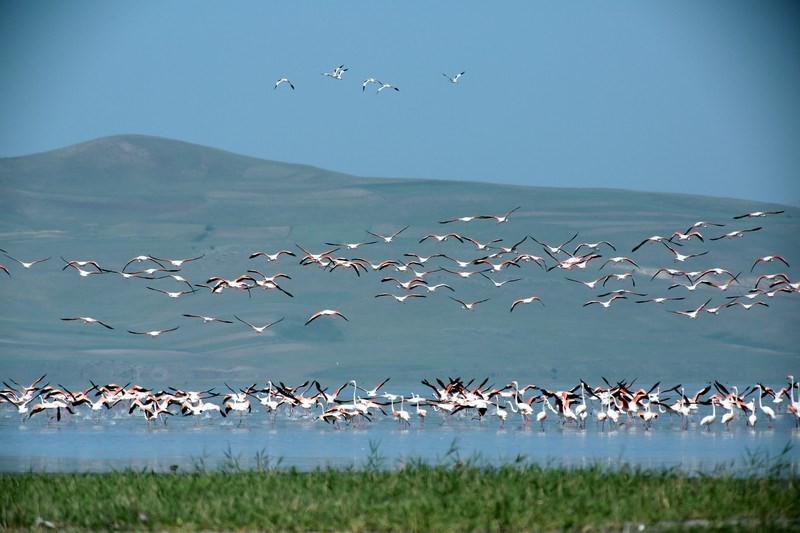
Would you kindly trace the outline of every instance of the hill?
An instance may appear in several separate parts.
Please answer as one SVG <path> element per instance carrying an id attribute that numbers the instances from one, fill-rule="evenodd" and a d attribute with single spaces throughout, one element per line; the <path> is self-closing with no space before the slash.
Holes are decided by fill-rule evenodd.
<path id="1" fill-rule="evenodd" d="M 512 379 L 549 386 L 587 380 L 640 378 L 641 383 L 722 380 L 743 384 L 779 380 L 797 368 L 800 307 L 797 292 L 758 296 L 768 306 L 723 308 L 717 316 L 703 312 L 695 321 L 669 311 L 689 311 L 711 298 L 710 308 L 733 301 L 726 296 L 747 294 L 761 274 L 783 272 L 797 282 L 799 209 L 730 199 L 603 189 L 571 189 L 491 185 L 482 183 L 354 177 L 307 166 L 267 161 L 167 139 L 129 135 L 101 139 L 46 153 L 0 160 L 0 248 L 23 261 L 52 257 L 27 269 L 4 256 L 4 303 L 0 319 L 2 375 L 24 381 L 46 372 L 77 387 L 92 381 L 135 381 L 151 386 L 194 386 L 302 381 L 311 377 L 335 387 L 352 378 L 368 384 L 390 376 L 396 384 L 418 385 L 420 379 L 460 375 L 504 383 Z M 465 262 L 488 255 L 468 241 L 423 239 L 427 234 L 448 232 L 505 247 L 521 241 L 517 251 L 543 257 L 484 273 L 496 281 L 519 279 L 499 287 L 479 274 L 466 278 L 441 270 L 424 277 L 428 284 L 448 283 L 455 291 L 415 289 L 426 296 L 401 303 L 376 294 L 404 292 L 385 278 L 411 279 L 412 272 L 301 265 L 302 247 L 316 253 L 338 248 L 331 256 L 372 262 L 411 260 L 406 254 L 443 254 Z M 62 260 L 94 260 L 105 269 L 121 271 L 130 259 L 141 254 L 166 259 L 201 257 L 172 271 L 197 286 L 214 277 L 232 279 L 255 269 L 268 276 L 283 272 L 278 284 L 286 291 L 226 289 L 217 295 L 205 287 L 176 299 L 146 288 L 175 291 L 189 287 L 173 279 L 126 279 L 115 273 L 82 276 Z M 698 270 L 720 266 L 740 276 L 725 292 L 704 284 L 691 292 L 664 274 L 650 280 L 660 267 Z M 581 243 L 612 242 L 616 252 L 603 243 L 585 268 L 561 269 L 536 240 L 555 246 L 578 233 L 569 250 Z M 679 253 L 709 253 L 677 264 L 664 244 L 647 244 L 632 254 L 632 248 L 650 235 L 670 235 L 702 220 L 726 225 L 698 228 L 705 240 L 682 241 Z M 614 289 L 634 290 L 648 297 L 630 295 L 606 308 L 584 303 Z M 460 266 L 446 257 L 435 257 L 416 269 L 481 270 L 487 263 Z M 610 279 L 593 290 L 567 279 L 591 280 L 609 273 L 633 272 L 635 283 Z M 518 207 L 504 224 L 488 219 L 440 224 L 444 220 L 470 215 L 500 215 Z M 304 326 L 311 314 L 324 308 L 340 309 L 349 321 L 321 319 Z M 111 330 L 59 318 L 91 315 L 115 327 Z M 782 254 L 792 266 L 761 262 L 750 271 L 757 256 Z M 176 327 L 180 329 L 152 339 L 126 332 Z M 234 316 L 258 325 L 284 318 L 259 336 Z M 781 215 L 735 220 L 736 214 L 783 209 Z M 761 228 L 738 239 L 710 240 L 731 230 Z M 448 296 L 465 301 L 489 299 L 468 313 Z M 545 306 L 536 302 L 509 310 L 514 299 L 537 295 Z M 681 301 L 639 304 L 635 301 L 658 296 L 685 297 Z M 183 314 L 212 315 L 234 323 L 204 323 Z M 251 253 L 292 250 L 274 263 Z M 639 265 L 605 263 L 614 256 L 629 256 Z M 389 244 L 368 232 L 387 235 L 409 226 Z M 354 243 L 378 240 L 352 250 L 325 243 Z M 148 261 L 129 265 L 125 271 L 157 266 Z M 708 275 L 705 279 L 722 285 L 728 277 Z M 517 257 L 508 253 L 492 263 Z"/>

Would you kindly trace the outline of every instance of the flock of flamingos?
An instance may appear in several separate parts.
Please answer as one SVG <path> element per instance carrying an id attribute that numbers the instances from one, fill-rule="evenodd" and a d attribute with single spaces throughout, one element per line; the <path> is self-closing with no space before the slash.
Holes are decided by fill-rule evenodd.
<path id="1" fill-rule="evenodd" d="M 258 404 L 273 424 L 279 415 L 288 419 L 324 421 L 337 428 L 340 424 L 363 425 L 379 415 L 392 417 L 407 428 L 415 418 L 422 426 L 431 411 L 437 413 L 443 422 L 452 417 L 477 420 L 496 419 L 502 428 L 509 416 L 517 417 L 524 428 L 535 422 L 544 430 L 548 416 L 560 426 L 571 425 L 583 430 L 592 419 L 599 428 L 613 430 L 623 425 L 640 425 L 647 431 L 660 415 L 668 415 L 670 427 L 676 424 L 685 430 L 694 425 L 707 431 L 717 422 L 717 406 L 720 410 L 719 424 L 729 431 L 731 423 L 755 428 L 761 417 L 769 429 L 786 403 L 786 413 L 794 418 L 795 428 L 800 427 L 800 400 L 795 398 L 798 385 L 790 374 L 786 386 L 779 390 L 757 383 L 740 392 L 735 385 L 729 389 L 717 381 L 689 394 L 680 384 L 663 390 L 658 382 L 646 390 L 622 381 L 612 384 L 603 378 L 604 385 L 594 387 L 583 381 L 568 390 L 550 390 L 530 384 L 521 387 L 514 381 L 501 387 L 487 386 L 488 378 L 479 384 L 457 378 L 421 382 L 429 390 L 425 396 L 415 393 L 404 395 L 388 392 L 389 377 L 368 390 L 351 381 L 332 391 L 315 380 L 295 386 L 269 382 L 262 388 L 255 384 L 236 390 L 226 384 L 229 392 L 223 394 L 212 390 L 185 390 L 174 388 L 156 391 L 136 385 L 102 384 L 75 391 L 42 383 L 45 374 L 26 387 L 13 380 L 0 393 L 3 401 L 16 407 L 20 416 L 27 419 L 40 413 L 49 413 L 50 420 L 60 421 L 84 408 L 87 417 L 97 421 L 109 409 L 124 410 L 130 415 L 143 417 L 147 425 L 160 422 L 166 425 L 168 417 L 178 415 L 195 418 L 195 424 L 215 416 L 237 415 L 240 422 Z M 711 412 L 701 417 L 698 413 L 702 405 L 711 406 Z M 211 401 L 221 397 L 221 404 Z M 538 392 L 528 395 L 530 389 Z"/>
<path id="2" fill-rule="evenodd" d="M 694 392 L 677 385 L 661 390 L 659 382 L 646 390 L 623 381 L 592 386 L 582 380 L 567 390 L 550 390 L 532 385 L 521 386 L 515 381 L 501 386 L 456 379 L 422 381 L 426 395 L 389 393 L 388 379 L 368 390 L 351 381 L 334 390 L 314 381 L 295 386 L 269 382 L 263 388 L 254 385 L 236 389 L 227 385 L 227 391 L 152 390 L 138 385 L 94 384 L 81 391 L 44 383 L 45 375 L 26 386 L 8 378 L 0 392 L 0 404 L 17 410 L 23 421 L 38 415 L 56 423 L 87 408 L 95 418 L 112 409 L 142 416 L 149 425 L 182 414 L 198 421 L 216 416 L 244 416 L 256 407 L 274 419 L 282 413 L 292 419 L 315 419 L 335 425 L 365 423 L 380 415 L 393 416 L 404 426 L 432 415 L 483 420 L 494 417 L 503 425 L 508 417 L 517 417 L 523 426 L 553 420 L 582 428 L 593 419 L 600 428 L 639 423 L 647 429 L 660 416 L 685 429 L 692 425 L 708 430 L 717 422 L 725 428 L 737 423 L 771 427 L 775 417 L 788 412 L 800 426 L 800 403 L 795 399 L 798 386 L 790 375 L 786 386 L 775 389 L 755 382 L 742 390 L 714 382 Z M 618 250 L 610 241 L 573 243 L 578 234 L 559 244 L 548 244 L 528 235 L 509 247 L 499 238 L 484 243 L 460 233 L 430 233 L 413 239 L 441 246 L 446 241 L 475 246 L 471 254 L 479 257 L 462 260 L 442 252 L 426 256 L 409 251 L 402 255 L 409 260 L 387 259 L 374 263 L 362 257 L 343 257 L 336 253 L 343 249 L 353 256 L 357 249 L 393 243 L 409 226 L 388 235 L 367 231 L 374 240 L 362 242 L 328 242 L 326 251 L 314 252 L 297 245 L 298 250 L 254 251 L 248 258 L 276 264 L 282 256 L 300 256 L 300 265 L 314 265 L 325 271 L 352 271 L 355 276 L 386 269 L 394 273 L 380 280 L 398 288 L 373 295 L 402 303 L 441 291 L 465 311 L 477 311 L 489 298 L 473 300 L 461 297 L 454 287 L 470 278 L 487 280 L 483 286 L 501 288 L 522 278 L 496 278 L 530 263 L 546 271 L 557 269 L 568 272 L 565 280 L 604 292 L 582 304 L 606 308 L 626 299 L 641 304 L 661 304 L 683 300 L 701 286 L 721 293 L 735 286 L 736 296 L 726 296 L 720 305 L 710 306 L 711 298 L 689 309 L 666 309 L 690 319 L 717 314 L 725 308 L 751 309 L 770 306 L 765 300 L 783 294 L 796 298 L 800 285 L 783 272 L 758 273 L 763 265 L 780 263 L 789 269 L 788 259 L 780 254 L 752 258 L 749 274 L 756 282 L 745 288 L 739 274 L 720 267 L 691 271 L 666 267 L 655 269 L 650 281 L 662 275 L 672 279 L 667 291 L 654 297 L 638 291 L 633 274 L 645 274 L 632 256 L 643 246 L 658 246 L 676 264 L 691 264 L 692 260 L 710 252 L 682 253 L 677 249 L 690 243 L 742 238 L 767 225 L 720 230 L 724 223 L 699 221 L 684 230 L 645 238 L 631 249 L 631 256 L 602 257 L 600 250 Z M 131 258 L 120 270 L 109 269 L 90 259 L 63 260 L 65 269 L 86 278 L 104 274 L 147 280 L 145 288 L 175 299 L 204 290 L 214 294 L 224 291 L 274 291 L 291 298 L 284 273 L 268 275 L 254 269 L 232 279 L 212 275 L 203 283 L 192 283 L 180 274 L 181 267 L 204 256 L 176 259 L 142 255 Z M 284 320 L 282 316 L 258 325 L 237 316 L 222 318 L 199 313 L 182 316 L 205 323 L 235 324 L 234 319 L 258 335 Z M 440 225 L 467 224 L 482 220 L 507 223 L 520 207 L 503 214 L 463 216 L 440 221 Z M 311 311 L 304 323 L 308 327 L 319 319 L 348 321 L 345 309 L 323 309 Z M 508 300 L 508 313 L 525 304 L 547 305 L 537 294 L 516 295 Z M 59 319 L 114 330 L 115 326 L 100 318 L 68 315 Z M 130 334 L 156 337 L 178 330 L 181 325 L 141 330 L 123 328 Z M 592 279 L 578 279 L 590 262 L 613 271 Z M 784 211 L 762 211 L 733 216 L 736 222 L 778 216 Z M 22 260 L 1 249 L 2 253 L 27 271 L 50 259 Z M 152 286 L 154 280 L 171 278 L 183 288 L 170 290 Z M 606 284 L 630 283 L 630 288 L 606 289 Z M 0 267 L 8 276 L 17 275 L 4 264 Z M 716 233 L 704 236 L 700 230 Z"/>

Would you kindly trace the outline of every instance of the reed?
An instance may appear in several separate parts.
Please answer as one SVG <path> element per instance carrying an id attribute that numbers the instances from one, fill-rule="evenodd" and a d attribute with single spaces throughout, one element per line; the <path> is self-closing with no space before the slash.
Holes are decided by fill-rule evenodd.
<path id="1" fill-rule="evenodd" d="M 375 446 L 365 467 L 323 468 L 302 472 L 260 454 L 254 467 L 243 468 L 239 458 L 231 455 L 212 471 L 200 460 L 190 472 L 127 471 L 97 474 L 59 474 L 33 473 L 0 475 L 0 528 L 11 529 L 43 526 L 61 529 L 131 529 L 314 531 L 521 531 L 567 529 L 608 530 L 644 526 L 662 529 L 798 530 L 800 526 L 800 487 L 788 461 L 751 458 L 753 470 L 734 469 L 724 465 L 700 476 L 675 469 L 646 469 L 622 465 L 614 468 L 597 465 L 578 468 L 529 464 L 521 460 L 498 466 L 483 465 L 479 457 L 464 459 L 454 452 L 435 464 L 413 459 L 387 469 Z"/>

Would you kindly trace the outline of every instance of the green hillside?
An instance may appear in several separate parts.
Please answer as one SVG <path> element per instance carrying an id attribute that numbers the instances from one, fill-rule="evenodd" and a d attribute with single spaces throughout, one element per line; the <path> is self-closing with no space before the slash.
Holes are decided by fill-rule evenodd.
<path id="1" fill-rule="evenodd" d="M 53 257 L 28 269 L 4 255 L 0 257 L 11 275 L 0 274 L 4 294 L 0 322 L 0 375 L 24 381 L 46 373 L 69 387 L 103 381 L 135 381 L 152 387 L 318 379 L 334 387 L 351 378 L 369 384 L 390 376 L 398 386 L 446 375 L 550 385 L 607 379 L 697 383 L 714 379 L 744 384 L 779 380 L 799 367 L 800 298 L 796 292 L 757 297 L 769 306 L 723 308 L 717 316 L 703 312 L 695 321 L 666 310 L 689 311 L 711 298 L 710 307 L 729 302 L 726 296 L 748 293 L 761 274 L 784 272 L 795 283 L 800 255 L 800 209 L 722 198 L 612 190 L 504 186 L 465 182 L 361 178 L 310 167 L 262 160 L 171 140 L 133 135 L 101 139 L 43 154 L 0 160 L 0 248 L 23 261 Z M 616 251 L 603 245 L 585 269 L 544 269 L 531 261 L 486 274 L 498 281 L 520 278 L 499 288 L 478 274 L 465 279 L 441 270 L 424 277 L 429 284 L 444 282 L 452 286 L 401 303 L 376 294 L 404 292 L 382 278 L 410 279 L 413 274 L 388 268 L 356 274 L 353 268 L 326 269 L 298 263 L 302 255 L 297 245 L 316 253 L 335 248 L 326 244 L 376 240 L 367 231 L 385 235 L 410 226 L 392 241 L 339 250 L 331 255 L 378 262 L 442 253 L 465 262 L 487 255 L 468 242 L 420 240 L 428 234 L 454 232 L 484 243 L 497 238 L 507 247 L 529 236 L 555 246 L 578 232 L 568 251 L 582 242 L 611 241 Z M 178 274 L 199 285 L 213 276 L 232 279 L 256 268 L 266 275 L 287 274 L 279 283 L 292 297 L 275 290 L 209 292 L 208 288 L 173 299 L 146 287 L 175 292 L 188 286 L 172 279 L 127 279 L 112 273 L 82 277 L 61 260 L 96 260 L 104 269 L 119 270 L 138 254 L 171 259 L 203 257 L 183 265 Z M 719 266 L 741 276 L 726 292 L 704 284 L 693 291 L 668 286 L 680 280 L 651 276 L 661 267 L 698 270 Z M 631 249 L 650 235 L 670 235 L 702 220 L 726 225 L 699 229 L 706 241 L 689 240 L 677 251 L 708 254 L 678 264 L 663 244 L 648 244 L 631 254 Z M 637 304 L 638 296 L 614 302 L 609 309 L 582 305 L 605 291 L 622 288 L 657 296 L 685 296 L 683 301 Z M 633 272 L 636 285 L 611 279 L 595 291 L 566 279 L 590 280 L 609 273 Z M 500 215 L 519 207 L 504 225 L 488 219 L 442 224 L 438 221 L 469 215 Z M 542 256 L 547 268 L 557 264 L 529 237 L 517 251 Z M 304 326 L 311 314 L 325 308 L 339 309 L 349 320 L 322 318 Z M 291 249 L 298 257 L 284 255 L 276 262 L 248 257 L 256 251 L 272 252 Z M 452 259 L 432 258 L 422 268 L 462 270 Z M 780 215 L 734 221 L 735 215 L 762 210 L 786 210 Z M 113 330 L 59 318 L 93 316 L 113 326 Z M 233 315 L 258 325 L 285 318 L 259 336 Z M 732 230 L 762 227 L 737 239 L 709 240 Z M 782 254 L 792 267 L 776 261 L 752 266 L 757 256 Z M 211 315 L 235 322 L 205 324 L 182 314 Z M 125 332 L 179 327 L 154 339 Z M 468 302 L 489 298 L 472 312 L 463 311 L 449 296 Z M 600 269 L 609 257 L 630 256 L 639 266 L 609 264 Z M 514 299 L 538 295 L 545 306 L 535 302 L 509 310 Z M 705 276 L 707 280 L 723 284 L 727 276 Z M 132 263 L 126 271 L 156 265 Z"/>

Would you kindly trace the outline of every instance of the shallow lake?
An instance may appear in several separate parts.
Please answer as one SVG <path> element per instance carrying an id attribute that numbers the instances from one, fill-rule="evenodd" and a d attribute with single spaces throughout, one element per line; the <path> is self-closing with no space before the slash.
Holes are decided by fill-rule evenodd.
<path id="1" fill-rule="evenodd" d="M 623 464 L 645 467 L 675 467 L 689 471 L 707 471 L 722 463 L 735 470 L 748 469 L 753 456 L 790 462 L 795 473 L 800 469 L 799 434 L 791 414 L 780 413 L 770 429 L 761 417 L 755 429 L 747 427 L 744 416 L 738 416 L 727 430 L 717 420 L 709 432 L 698 426 L 704 411 L 693 417 L 688 429 L 681 429 L 677 418 L 661 415 L 647 431 L 638 419 L 616 428 L 598 426 L 592 418 L 587 419 L 585 429 L 560 425 L 551 415 L 542 427 L 534 421 L 525 426 L 513 412 L 503 427 L 495 417 L 487 415 L 483 421 L 460 415 L 443 417 L 440 413 L 431 413 L 423 423 L 413 417 L 411 427 L 400 426 L 393 418 L 380 415 L 372 421 L 354 426 L 341 422 L 336 427 L 315 419 L 281 413 L 274 422 L 256 405 L 252 413 L 224 418 L 216 414 L 196 421 L 190 417 L 170 416 L 166 422 L 147 423 L 142 417 L 129 415 L 123 410 L 104 411 L 97 419 L 87 410 L 78 410 L 75 415 L 65 415 L 60 422 L 42 415 L 25 420 L 7 408 L 0 410 L 0 471 L 91 472 L 132 469 L 191 471 L 199 467 L 215 468 L 236 463 L 242 468 L 257 468 L 259 460 L 264 465 L 301 468 L 364 466 L 371 458 L 389 469 L 414 459 L 433 464 L 448 463 L 458 459 L 496 465 L 521 460 L 540 464 L 578 466 L 596 463 L 611 466 Z"/>

